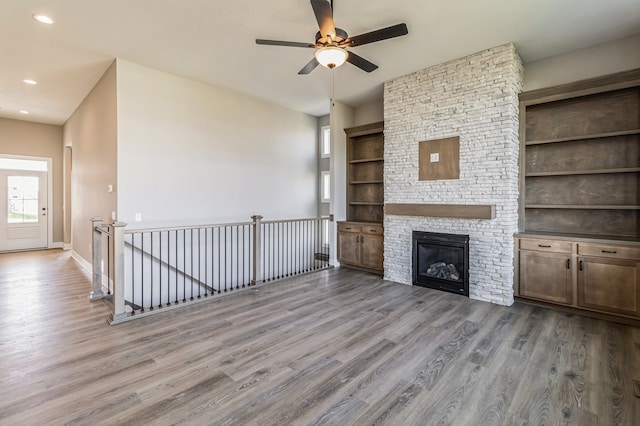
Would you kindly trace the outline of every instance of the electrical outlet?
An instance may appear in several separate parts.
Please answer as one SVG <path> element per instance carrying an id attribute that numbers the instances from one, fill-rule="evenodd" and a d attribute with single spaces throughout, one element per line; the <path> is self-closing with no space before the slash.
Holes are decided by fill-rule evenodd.
<path id="1" fill-rule="evenodd" d="M 116 218 L 116 212 L 112 212 L 112 220 L 114 220 L 115 222 Z"/>
<path id="2" fill-rule="evenodd" d="M 136 213 L 135 216 L 135 221 L 138 222 L 142 221 L 142 214 L 140 213 Z"/>

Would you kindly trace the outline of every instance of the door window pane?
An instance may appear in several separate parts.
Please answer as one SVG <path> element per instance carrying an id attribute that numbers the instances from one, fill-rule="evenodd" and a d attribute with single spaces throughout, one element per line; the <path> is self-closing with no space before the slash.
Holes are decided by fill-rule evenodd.
<path id="1" fill-rule="evenodd" d="M 8 176 L 7 183 L 8 181 L 8 223 L 31 223 L 38 222 L 39 217 L 38 210 L 39 178 L 34 176 Z"/>

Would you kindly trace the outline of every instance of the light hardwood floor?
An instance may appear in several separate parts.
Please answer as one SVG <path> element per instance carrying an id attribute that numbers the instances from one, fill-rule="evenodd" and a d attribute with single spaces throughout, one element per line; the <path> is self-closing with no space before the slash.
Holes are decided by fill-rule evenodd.
<path id="1" fill-rule="evenodd" d="M 85 424 L 217 424 L 446 425 L 640 425 L 640 399 L 634 396 L 632 378 L 640 379 L 640 328 L 519 304 L 503 307 L 437 291 L 387 282 L 375 276 L 346 269 L 335 269 L 266 285 L 227 297 L 112 327 L 105 320 L 109 310 L 101 303 L 90 304 L 86 299 L 90 289 L 88 277 L 64 251 L 0 254 L 0 425 Z"/>

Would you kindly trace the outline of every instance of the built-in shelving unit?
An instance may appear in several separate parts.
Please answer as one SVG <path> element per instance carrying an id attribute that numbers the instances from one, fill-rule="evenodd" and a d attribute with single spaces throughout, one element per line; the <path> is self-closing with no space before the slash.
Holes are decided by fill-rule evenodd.
<path id="1" fill-rule="evenodd" d="M 548 89 L 521 94 L 521 168 L 522 172 L 521 193 L 521 230 L 525 232 L 548 232 L 574 234 L 607 235 L 640 238 L 640 73 L 635 71 L 621 74 L 618 82 L 615 78 L 607 78 L 601 86 L 596 79 L 589 88 L 582 81 L 578 90 L 573 90 L 572 85 L 561 86 L 553 93 Z"/>
<path id="2" fill-rule="evenodd" d="M 384 149 L 383 122 L 344 129 L 347 136 L 347 189 L 346 194 L 347 222 L 338 222 L 337 245 L 338 259 L 342 265 L 383 275 L 383 251 L 384 233 L 382 223 L 383 219 L 384 203 L 383 183 Z"/>
<path id="3" fill-rule="evenodd" d="M 347 136 L 347 221 L 381 223 L 383 219 L 384 196 L 383 189 L 384 145 L 383 122 L 368 125 L 345 129 Z"/>
<path id="4" fill-rule="evenodd" d="M 640 318 L 640 69 L 608 76 L 520 94 L 521 185 L 520 198 L 520 232 L 516 237 L 517 248 L 515 294 L 521 298 L 605 315 L 636 324 Z"/>

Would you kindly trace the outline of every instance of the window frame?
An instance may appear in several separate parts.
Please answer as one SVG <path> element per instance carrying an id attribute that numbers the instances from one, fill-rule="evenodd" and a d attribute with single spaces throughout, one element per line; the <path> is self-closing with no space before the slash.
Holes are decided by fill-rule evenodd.
<path id="1" fill-rule="evenodd" d="M 330 189 L 331 181 L 331 176 L 330 171 L 321 171 L 320 178 L 320 199 L 321 203 L 330 203 L 331 199 L 331 187 Z M 328 194 L 328 198 L 324 196 Z"/>
<path id="2" fill-rule="evenodd" d="M 331 154 L 331 141 L 330 128 L 329 124 L 324 126 L 321 126 L 320 131 L 320 158 L 330 158 Z M 327 150 L 324 149 L 327 148 Z"/>

